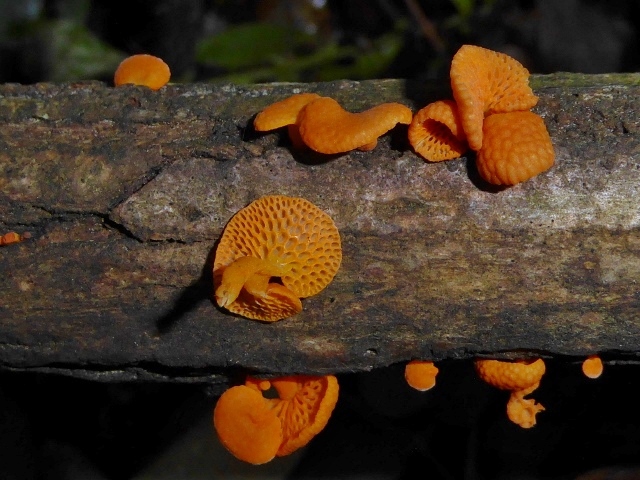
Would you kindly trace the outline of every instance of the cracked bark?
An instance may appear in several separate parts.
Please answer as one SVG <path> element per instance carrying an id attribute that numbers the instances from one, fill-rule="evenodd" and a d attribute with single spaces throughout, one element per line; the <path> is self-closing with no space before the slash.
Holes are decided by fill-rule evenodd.
<path id="1" fill-rule="evenodd" d="M 353 111 L 385 101 L 401 101 L 416 110 L 431 101 L 449 96 L 446 87 L 393 80 L 312 84 L 276 84 L 249 86 L 171 85 L 158 92 L 132 87 L 114 89 L 99 83 L 0 85 L 0 228 L 32 234 L 25 242 L 0 248 L 0 365 L 6 369 L 51 371 L 99 380 L 226 381 L 238 372 L 285 373 L 334 373 L 360 371 L 417 358 L 434 359 L 525 355 L 576 356 L 599 352 L 612 361 L 636 361 L 639 350 L 640 203 L 640 75 L 557 75 L 531 78 L 540 102 L 534 110 L 544 118 L 556 148 L 556 164 L 549 172 L 502 192 L 490 189 L 476 177 L 472 157 L 429 165 L 408 149 L 403 128 L 384 137 L 374 151 L 327 157 L 292 153 L 282 132 L 257 135 L 248 127 L 254 114 L 270 102 L 302 90 L 332 96 Z M 306 197 L 331 215 L 343 235 L 344 263 L 332 284 L 319 295 L 305 300 L 302 314 L 270 325 L 230 316 L 212 304 L 209 262 L 226 221 L 238 210 L 259 196 L 276 193 Z"/>

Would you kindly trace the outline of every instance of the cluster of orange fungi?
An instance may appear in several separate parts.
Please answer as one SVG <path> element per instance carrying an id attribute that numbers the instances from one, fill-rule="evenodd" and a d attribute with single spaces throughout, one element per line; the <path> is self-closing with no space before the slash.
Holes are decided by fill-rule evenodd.
<path id="1" fill-rule="evenodd" d="M 233 455 L 240 460 L 257 465 L 267 463 L 277 456 L 286 456 L 304 446 L 325 427 L 337 402 L 339 388 L 337 380 L 334 376 L 306 376 L 300 375 L 267 380 L 262 380 L 249 377 L 244 384 L 230 388 L 221 395 L 214 409 L 213 419 L 215 430 L 222 445 Z M 272 389 L 277 393 L 276 398 L 266 398 L 262 393 Z"/>
<path id="2" fill-rule="evenodd" d="M 375 148 L 378 138 L 399 124 L 408 124 L 408 139 L 415 152 L 431 162 L 436 162 L 458 158 L 470 149 L 475 151 L 478 172 L 484 180 L 495 185 L 515 185 L 549 169 L 554 163 L 555 155 L 551 139 L 542 118 L 529 110 L 539 101 L 528 84 L 529 72 L 525 67 L 508 55 L 472 45 L 463 45 L 453 57 L 450 72 L 453 99 L 439 100 L 429 104 L 413 115 L 409 108 L 399 103 L 384 103 L 359 113 L 347 112 L 333 99 L 313 93 L 299 93 L 270 105 L 256 115 L 253 127 L 258 131 L 268 131 L 286 126 L 292 143 L 297 148 L 306 147 L 323 154 L 336 154 L 356 149 L 369 150 Z"/>
<path id="3" fill-rule="evenodd" d="M 5 235 L 0 235 L 0 246 L 4 246 L 14 244 L 22 241 L 30 237 L 30 234 L 27 232 L 22 235 L 14 231 L 3 234 Z"/>
<path id="4" fill-rule="evenodd" d="M 129 84 L 145 86 L 153 90 L 157 90 L 161 88 L 169 82 L 171 74 L 169 66 L 160 58 L 146 54 L 137 54 L 126 58 L 120 63 L 115 72 L 114 77 L 114 86 Z"/>

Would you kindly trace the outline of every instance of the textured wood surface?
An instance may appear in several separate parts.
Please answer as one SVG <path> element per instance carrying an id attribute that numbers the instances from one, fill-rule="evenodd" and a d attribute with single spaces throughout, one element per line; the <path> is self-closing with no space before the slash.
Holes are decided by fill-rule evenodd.
<path id="1" fill-rule="evenodd" d="M 0 247 L 0 366 L 11 369 L 51 371 L 104 380 L 224 381 L 244 369 L 267 373 L 334 373 L 366 370 L 416 358 L 464 358 L 480 355 L 515 356 L 529 354 L 581 356 L 599 351 L 613 359 L 635 361 L 640 351 L 640 74 L 587 76 L 561 74 L 531 78 L 540 102 L 534 110 L 544 118 L 557 152 L 553 169 L 523 184 L 499 191 L 479 180 L 471 157 L 437 164 L 426 163 L 407 146 L 405 126 L 382 138 L 376 150 L 329 157 L 293 153 L 282 132 L 258 134 L 250 128 L 252 117 L 267 104 L 302 90 L 332 96 L 354 112 L 384 101 L 402 101 L 415 111 L 429 102 L 449 96 L 446 85 L 425 86 L 397 80 L 249 86 L 171 85 L 155 93 L 138 87 L 111 88 L 100 83 L 19 85 L 0 85 L 0 233 L 12 230 L 32 235 L 22 243 Z M 214 306 L 209 263 L 225 223 L 238 210 L 259 196 L 275 193 L 305 197 L 331 215 L 342 234 L 344 263 L 330 287 L 303 302 L 302 314 L 270 325 L 231 316 Z"/>

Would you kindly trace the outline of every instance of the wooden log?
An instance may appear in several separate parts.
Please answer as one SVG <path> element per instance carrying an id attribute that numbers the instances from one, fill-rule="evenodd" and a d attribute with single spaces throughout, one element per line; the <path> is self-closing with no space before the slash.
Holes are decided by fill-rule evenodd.
<path id="1" fill-rule="evenodd" d="M 548 172 L 507 190 L 492 189 L 478 178 L 472 156 L 436 164 L 425 163 L 407 144 L 405 128 L 396 128 L 372 151 L 327 157 L 293 152 L 283 132 L 258 134 L 250 127 L 253 116 L 271 102 L 304 90 L 334 97 L 353 112 L 386 101 L 401 101 L 416 111 L 427 103 L 451 95 L 443 84 L 423 85 L 397 80 L 241 86 L 196 84 L 167 86 L 156 93 L 141 87 L 112 88 L 101 83 L 0 85 L 0 233 L 12 231 L 31 234 L 24 242 L 0 247 L 0 365 L 6 369 L 49 371 L 106 380 L 226 381 L 237 371 L 269 373 L 336 373 L 366 370 L 416 358 L 440 360 L 488 355 L 507 357 L 528 355 L 581 356 L 598 352 L 614 360 L 635 361 L 640 351 L 640 74 L 590 76 L 559 74 L 531 78 L 540 101 L 534 110 L 543 117 L 553 139 L 557 164 Z M 275 193 L 305 197 L 328 213 L 341 231 L 344 259 L 336 278 L 321 294 L 304 300 L 302 314 L 271 324 L 235 317 L 217 308 L 212 299 L 211 260 L 224 225 L 235 212 L 260 196 Z"/>

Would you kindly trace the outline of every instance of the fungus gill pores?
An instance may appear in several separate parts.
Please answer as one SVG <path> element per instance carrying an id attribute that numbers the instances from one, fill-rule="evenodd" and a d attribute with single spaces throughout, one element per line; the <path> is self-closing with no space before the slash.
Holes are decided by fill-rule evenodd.
<path id="1" fill-rule="evenodd" d="M 249 377 L 244 384 L 230 388 L 222 394 L 215 406 L 213 416 L 214 428 L 223 446 L 238 459 L 255 465 L 267 463 L 276 456 L 285 456 L 304 446 L 325 427 L 333 411 L 338 399 L 339 387 L 336 377 L 331 375 L 320 376 L 296 375 L 267 380 L 261 380 Z M 265 398 L 262 393 L 273 387 L 277 394 L 277 398 Z"/>
<path id="2" fill-rule="evenodd" d="M 540 404 L 536 403 L 534 399 L 523 398 L 537 389 L 546 370 L 545 364 L 542 358 L 531 360 L 504 361 L 492 359 L 478 359 L 474 363 L 478 376 L 487 383 L 501 390 L 507 390 L 511 392 L 506 408 L 508 418 L 514 423 L 524 428 L 532 428 L 536 423 L 536 414 L 545 408 Z"/>
<path id="3" fill-rule="evenodd" d="M 295 315 L 302 310 L 301 298 L 307 298 L 320 292 L 331 282 L 340 267 L 342 256 L 340 235 L 332 219 L 324 212 L 304 198 L 279 195 L 268 195 L 258 199 L 236 213 L 229 221 L 225 228 L 215 253 L 213 269 L 215 298 L 218 305 L 232 312 L 251 319 L 266 321 L 275 321 Z"/>

